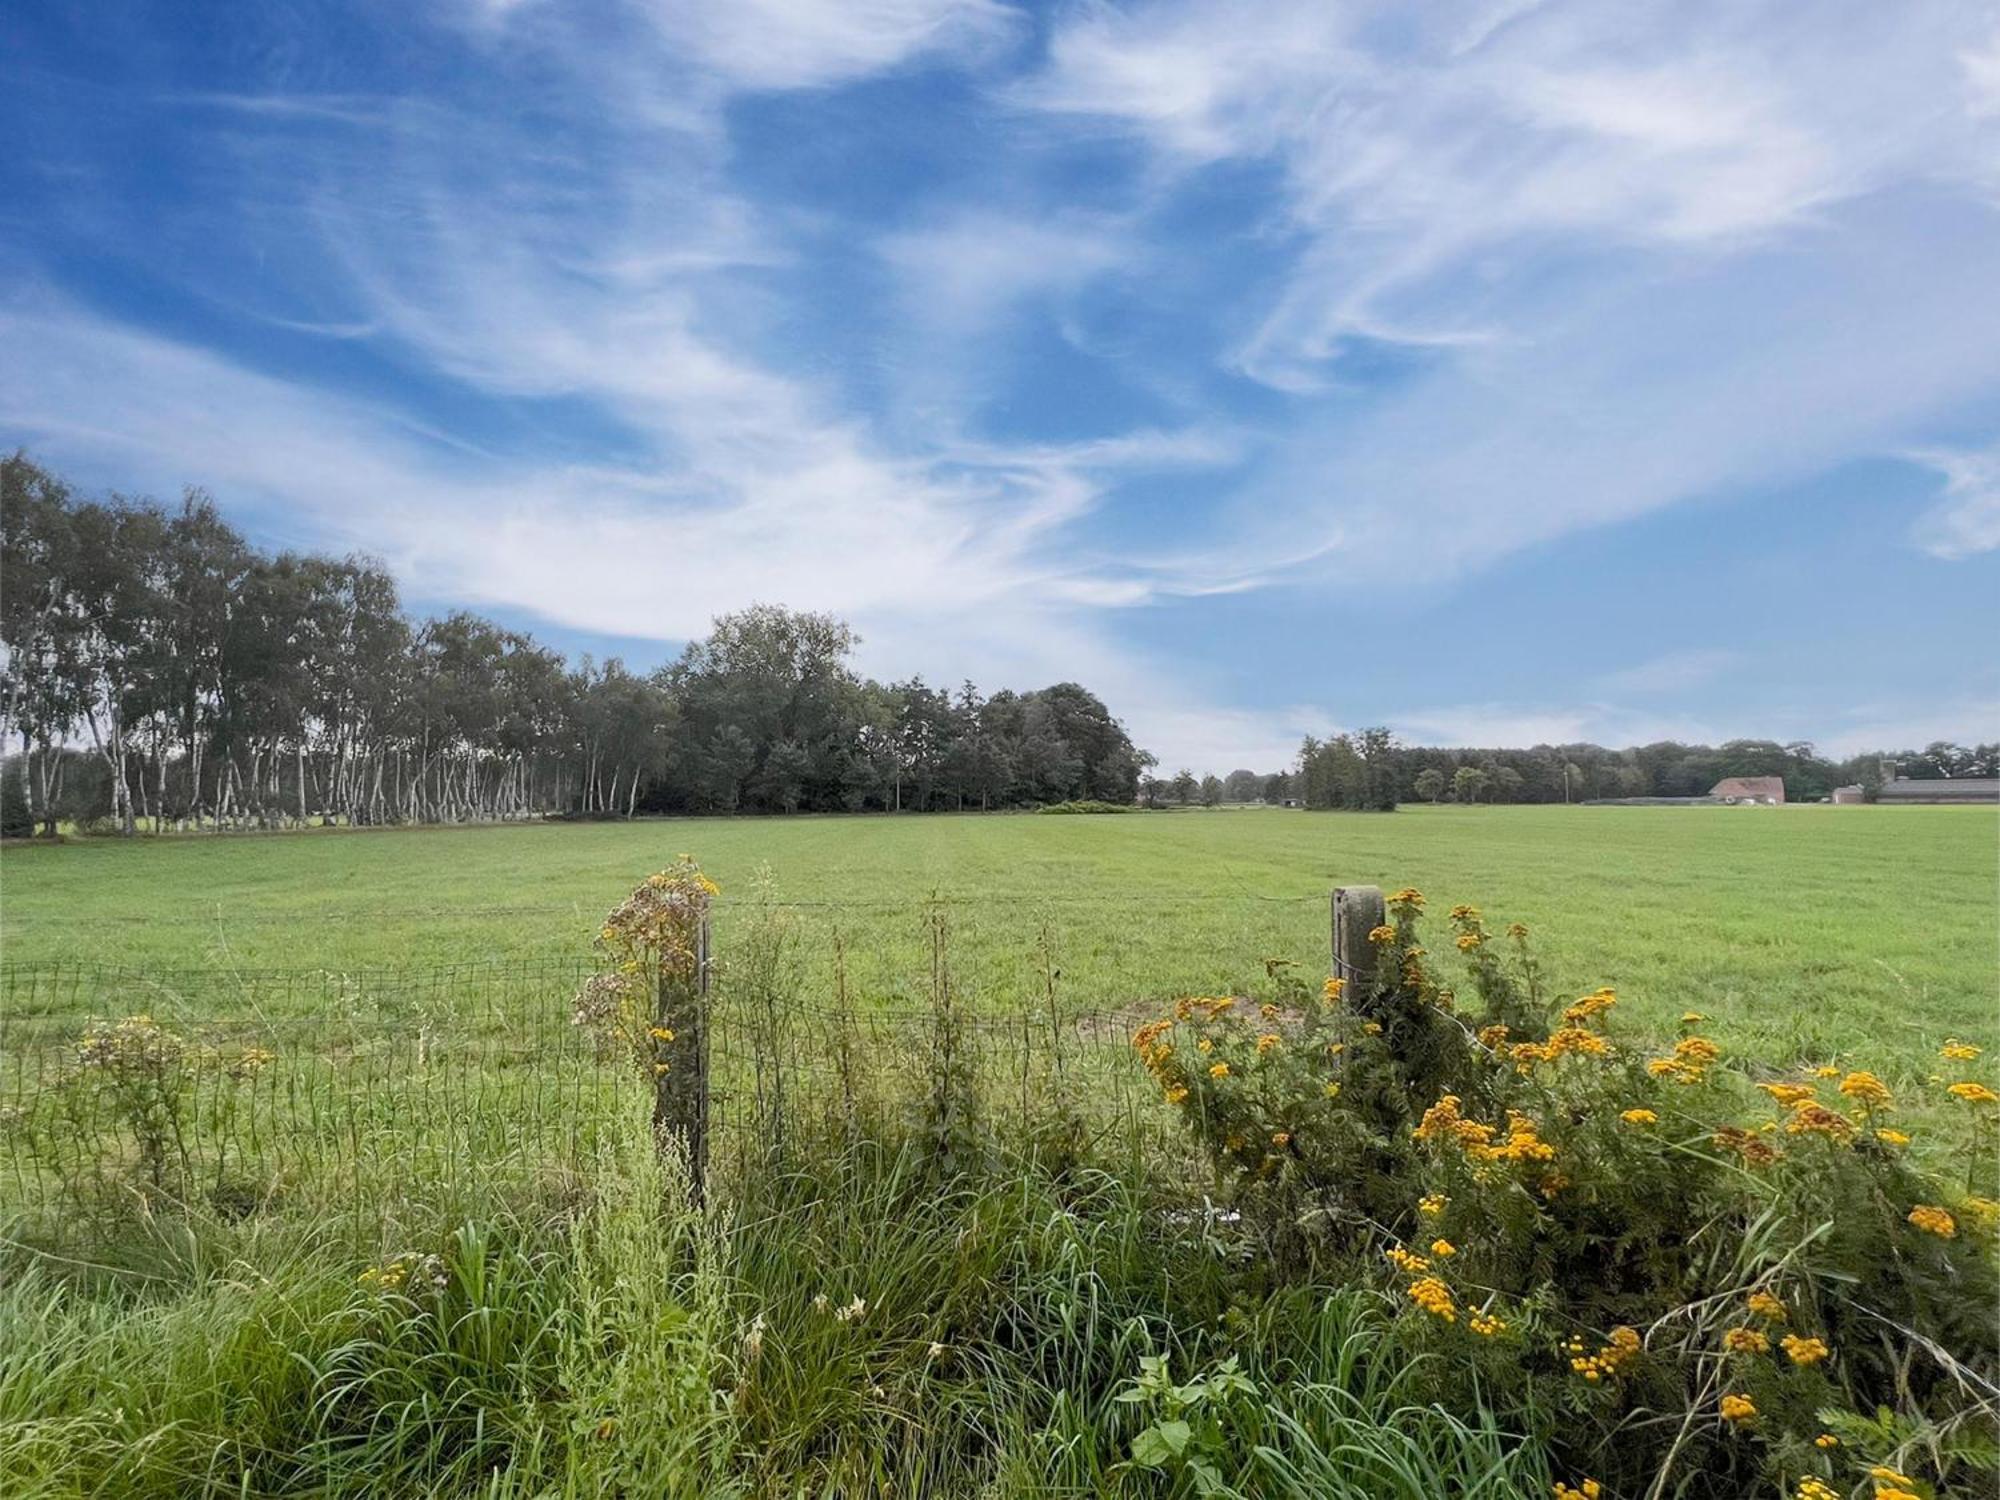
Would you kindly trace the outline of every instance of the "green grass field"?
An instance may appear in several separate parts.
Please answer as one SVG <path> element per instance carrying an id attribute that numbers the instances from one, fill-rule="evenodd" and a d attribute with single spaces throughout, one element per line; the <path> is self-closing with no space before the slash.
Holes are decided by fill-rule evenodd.
<path id="1" fill-rule="evenodd" d="M 1992 1125 L 1926 1083 L 1946 1035 L 1997 1047 L 1994 817 L 1960 809 L 1415 809 L 1388 816 L 1225 811 L 1122 816 L 722 820 L 82 842 L 0 854 L 0 931 L 9 968 L 0 1033 L 0 1490 L 11 1496 L 730 1496 L 1188 1496 L 1200 1486 L 1129 1463 L 1168 1409 L 1134 1383 L 1160 1354 L 1176 1379 L 1241 1367 L 1243 1387 L 1202 1438 L 1224 1500 L 1550 1495 L 1556 1476 L 1601 1475 L 1605 1494 L 1794 1494 L 1808 1472 L 1860 1494 L 1871 1462 L 1924 1473 L 1926 1497 L 1988 1494 L 1990 1230 L 1974 1229 Z M 1459 901 L 1531 927 L 1555 997 L 1613 984 L 1624 1001 L 1610 1026 L 1649 1046 L 1695 1008 L 1730 1062 L 1873 1067 L 1895 1088 L 1910 1155 L 1783 1136 L 1783 1171 L 1716 1165 L 1715 1121 L 1773 1113 L 1741 1076 L 1712 1094 L 1569 1062 L 1560 1088 L 1636 1089 L 1569 1112 L 1537 1104 L 1584 1183 L 1551 1190 L 1549 1215 L 1579 1213 L 1578 1259 L 1530 1295 L 1495 1292 L 1476 1258 L 1519 1217 L 1521 1187 L 1454 1180 L 1437 1232 L 1467 1310 L 1495 1297 L 1511 1334 L 1433 1323 L 1386 1271 L 1378 1240 L 1296 1239 L 1297 1206 L 1215 1166 L 1125 1044 L 1125 1027 L 1173 995 L 1264 990 L 1267 957 L 1325 965 L 1330 887 L 1346 882 L 1425 890 L 1437 966 L 1456 968 L 1442 913 Z M 604 910 L 683 851 L 722 882 L 715 934 L 733 1035 L 714 1037 L 715 1150 L 707 1210 L 692 1210 L 653 1150 L 651 1086 L 622 1057 L 594 1061 L 567 998 Z M 1751 1379 L 1771 1440 L 1727 1430 L 1705 1370 L 1745 1287 L 1771 1284 L 1833 1342 L 1835 1387 L 1766 1359 Z M 1049 1027 L 1064 1046 L 1031 1056 L 1029 1024 L 945 1026 L 930 981 L 929 901 L 949 914 L 951 971 L 972 1006 L 1039 1013 L 1049 955 L 1071 1011 L 1120 1010 L 1121 1026 Z M 1600 1339 L 1647 1297 L 1650 1386 L 1600 1401 L 1564 1370 L 1563 1331 Z M 79 1063 L 80 1022 L 140 1011 L 200 1042 Z M 1600 1245 L 1636 1235 L 1663 1281 L 1599 1306 Z M 824 1016 L 838 934 L 862 1031 L 855 1075 Z M 238 1075 L 208 1034 L 248 1017 L 274 1052 Z M 1847 1302 L 1883 1300 L 1924 1333 L 1881 1352 L 1880 1319 L 1834 1324 Z M 1965 1216 L 1950 1259 L 1907 1214 L 1918 1200 Z M 119 966 L 72 986 L 41 984 L 48 963 Z M 1941 1337 L 1972 1383 L 1923 1382 Z M 1642 1096 L 1666 1119 L 1628 1128 L 1619 1106 Z M 1872 1411 L 1894 1393 L 1899 1427 L 1821 1410 Z M 1495 1087 L 1556 1088 L 1500 1067 Z M 1830 1455 L 1806 1435 L 1848 1421 Z"/>
<path id="2" fill-rule="evenodd" d="M 977 1003 L 1002 1009 L 1040 991 L 1036 945 L 1046 930 L 1056 950 L 1067 1004 L 1088 1009 L 1254 985 L 1266 956 L 1325 961 L 1328 889 L 1341 882 L 1420 887 L 1437 913 L 1458 901 L 1477 903 L 1495 923 L 1527 922 L 1557 992 L 1613 984 L 1625 999 L 1624 1024 L 1662 1028 L 1690 1007 L 1715 1016 L 1719 1035 L 1770 1057 L 1865 1055 L 1916 1070 L 1944 1034 L 2000 1043 L 1994 911 L 2000 849 L 1991 812 L 1954 809 L 1408 808 L 1392 816 L 1227 810 L 1149 815 L 747 819 L 350 832 L 10 847 L 0 859 L 0 933 L 7 961 L 88 960 L 165 969 L 361 969 L 584 953 L 598 916 L 644 873 L 688 851 L 723 884 L 717 945 L 726 959 L 731 924 L 759 898 L 794 903 L 810 948 L 830 955 L 830 933 L 842 933 L 863 995 L 901 994 L 922 967 L 920 905 L 934 895 L 950 904 L 957 970 Z"/>

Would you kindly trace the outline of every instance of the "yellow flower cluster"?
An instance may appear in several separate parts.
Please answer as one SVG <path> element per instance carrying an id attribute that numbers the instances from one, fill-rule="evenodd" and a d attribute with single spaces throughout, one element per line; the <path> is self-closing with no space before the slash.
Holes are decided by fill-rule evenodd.
<path id="1" fill-rule="evenodd" d="M 1225 1061 L 1218 1061 L 1209 1067 L 1208 1074 L 1211 1078 L 1220 1079 L 1230 1076 L 1231 1072 L 1230 1065 Z"/>
<path id="2" fill-rule="evenodd" d="M 1782 1107 L 1790 1109 L 1809 1102 L 1817 1102 L 1816 1087 L 1810 1084 L 1767 1083 L 1758 1085 L 1761 1090 L 1769 1095 Z"/>
<path id="3" fill-rule="evenodd" d="M 1553 1488 L 1554 1500 L 1599 1500 L 1603 1493 L 1601 1484 L 1593 1478 L 1585 1478 L 1575 1487 L 1560 1481 L 1555 1482 Z"/>
<path id="4" fill-rule="evenodd" d="M 1868 1471 L 1876 1487 L 1874 1500 L 1921 1500 L 1914 1490 L 1916 1480 L 1896 1470 L 1878 1464 Z"/>
<path id="5" fill-rule="evenodd" d="M 1131 1041 L 1147 1071 L 1157 1079 L 1161 1076 L 1165 1063 L 1173 1054 L 1173 1045 L 1165 1038 L 1172 1032 L 1173 1020 L 1161 1019 L 1143 1026 L 1133 1033 Z"/>
<path id="6" fill-rule="evenodd" d="M 1874 1073 L 1866 1071 L 1849 1072 L 1841 1081 L 1837 1089 L 1842 1095 L 1853 1099 L 1865 1110 L 1892 1108 L 1893 1100 L 1890 1090 Z"/>
<path id="7" fill-rule="evenodd" d="M 1526 1042 L 1515 1044 L 1507 1052 L 1519 1072 L 1525 1077 L 1537 1062 L 1555 1062 L 1565 1055 L 1606 1057 L 1611 1051 L 1610 1044 L 1600 1035 L 1579 1026 L 1566 1026 L 1556 1031 L 1543 1043 Z"/>
<path id="8" fill-rule="evenodd" d="M 1958 1206 L 1959 1214 L 1976 1233 L 1989 1234 L 2000 1228 L 2000 1203 L 1983 1197 L 1971 1196 L 1963 1199 Z"/>
<path id="9" fill-rule="evenodd" d="M 1826 1359 L 1830 1352 L 1829 1346 L 1819 1338 L 1788 1334 L 1781 1339 L 1781 1346 L 1794 1364 L 1803 1367 L 1810 1367 Z"/>
<path id="10" fill-rule="evenodd" d="M 1478 1336 L 1492 1338 L 1505 1331 L 1507 1324 L 1498 1317 L 1482 1312 L 1472 1314 L 1468 1321 L 1469 1330 Z"/>
<path id="11" fill-rule="evenodd" d="M 1719 1412 L 1723 1419 L 1737 1426 L 1746 1426 L 1755 1421 L 1758 1414 L 1755 1404 L 1748 1396 L 1740 1394 L 1726 1394 L 1720 1399 Z"/>
<path id="12" fill-rule="evenodd" d="M 1793 1108 L 1790 1120 L 1785 1127 L 1786 1133 L 1794 1136 L 1813 1134 L 1820 1135 L 1838 1144 L 1846 1144 L 1852 1140 L 1855 1127 L 1848 1117 L 1814 1102 L 1805 1102 Z"/>
<path id="13" fill-rule="evenodd" d="M 247 1045 L 225 1064 L 225 1071 L 230 1078 L 240 1081 L 253 1077 L 277 1058 L 276 1054 L 269 1049 L 254 1045 Z"/>
<path id="14" fill-rule="evenodd" d="M 1968 1103 L 1976 1105 L 1988 1105 L 2000 1103 L 2000 1094 L 1983 1084 L 1973 1081 L 1961 1081 L 1947 1087 L 1947 1093 Z"/>
<path id="15" fill-rule="evenodd" d="M 1833 1488 L 1817 1477 L 1805 1476 L 1800 1479 L 1793 1500 L 1839 1500 L 1838 1494 Z"/>
<path id="16" fill-rule="evenodd" d="M 1921 1231 L 1943 1238 L 1953 1238 L 1956 1234 L 1956 1222 L 1953 1216 L 1942 1207 L 1933 1205 L 1916 1205 L 1908 1214 L 1907 1221 Z"/>
<path id="17" fill-rule="evenodd" d="M 358 1280 L 360 1285 L 381 1290 L 396 1290 L 407 1277 L 409 1267 L 405 1261 L 399 1259 L 390 1261 L 379 1267 L 371 1267 L 360 1273 Z"/>
<path id="18" fill-rule="evenodd" d="M 1568 1026 L 1579 1026 L 1608 1010 L 1617 1003 L 1614 990 L 1609 987 L 1602 987 L 1596 991 L 1580 998 L 1564 1010 L 1563 1019 Z"/>
<path id="19" fill-rule="evenodd" d="M 1395 928 L 1388 925 L 1379 925 L 1370 930 L 1368 937 L 1370 942 L 1379 945 L 1383 945 L 1394 941 L 1396 934 Z"/>
<path id="20" fill-rule="evenodd" d="M 1448 1323 L 1456 1321 L 1457 1311 L 1450 1289 L 1443 1281 L 1435 1277 L 1427 1276 L 1413 1283 L 1408 1290 L 1410 1298 L 1430 1316 Z"/>
<path id="21" fill-rule="evenodd" d="M 1393 1246 L 1384 1251 L 1385 1258 L 1400 1271 L 1405 1274 L 1415 1276 L 1430 1270 L 1430 1262 L 1422 1256 L 1398 1246 Z"/>
<path id="22" fill-rule="evenodd" d="M 1449 1202 L 1449 1198 L 1445 1195 L 1433 1192 L 1425 1195 L 1419 1202 L 1417 1206 L 1419 1212 L 1427 1216 L 1435 1217 L 1442 1214 Z"/>
<path id="23" fill-rule="evenodd" d="M 1546 1161 L 1553 1160 L 1555 1149 L 1540 1139 L 1536 1122 L 1517 1111 L 1508 1110 L 1508 1133 L 1503 1139 L 1492 1125 L 1465 1119 L 1460 1113 L 1461 1099 L 1455 1095 L 1445 1095 L 1427 1110 L 1412 1135 L 1421 1142 L 1452 1141 L 1459 1145 L 1469 1160 L 1480 1163 Z"/>
<path id="24" fill-rule="evenodd" d="M 1480 1162 L 1522 1162 L 1531 1161 L 1544 1162 L 1554 1159 L 1555 1148 L 1540 1139 L 1536 1123 L 1525 1115 L 1508 1110 L 1508 1137 L 1494 1144 L 1483 1141 L 1467 1141 L 1464 1146 L 1468 1159 Z"/>
<path id="25" fill-rule="evenodd" d="M 1683 1084 L 1693 1084 L 1701 1081 L 1720 1056 L 1720 1049 L 1709 1039 L 1698 1036 L 1688 1036 L 1678 1042 L 1671 1056 L 1650 1060 L 1648 1070 L 1653 1076 L 1667 1078 Z"/>
<path id="26" fill-rule="evenodd" d="M 120 1072 L 156 1070 L 177 1062 L 186 1050 L 186 1044 L 181 1037 L 163 1027 L 148 1014 L 130 1015 L 106 1030 L 94 1023 L 79 1041 L 79 1061 L 84 1067 Z"/>
<path id="27" fill-rule="evenodd" d="M 1257 1038 L 1257 1051 L 1260 1056 L 1265 1055 L 1277 1048 L 1281 1043 L 1281 1037 L 1276 1033 L 1264 1033 Z"/>
<path id="28" fill-rule="evenodd" d="M 1645 1108 L 1631 1108 L 1622 1111 L 1619 1118 L 1626 1125 L 1636 1127 L 1648 1127 L 1658 1123 L 1658 1116 L 1655 1111 Z"/>
<path id="29" fill-rule="evenodd" d="M 1722 1345 L 1728 1352 L 1747 1355 L 1761 1355 L 1768 1352 L 1770 1344 L 1768 1336 L 1759 1330 L 1745 1326 L 1736 1326 L 1726 1330 L 1722 1337 Z"/>
<path id="30" fill-rule="evenodd" d="M 1910 1144 L 1911 1138 L 1907 1133 L 1889 1128 L 1878 1128 L 1874 1133 L 1877 1139 L 1887 1145 L 1898 1147 L 1903 1147 Z"/>
<path id="31" fill-rule="evenodd" d="M 1402 888 L 1389 897 L 1390 904 L 1421 910 L 1425 901 L 1423 894 L 1414 888 Z"/>
<path id="32" fill-rule="evenodd" d="M 1467 932 L 1459 935 L 1455 940 L 1455 944 L 1460 952 L 1470 952 L 1482 946 L 1486 940 L 1482 932 Z"/>
<path id="33" fill-rule="evenodd" d="M 1606 1342 L 1593 1353 L 1585 1353 L 1582 1341 L 1573 1337 L 1564 1347 L 1570 1355 L 1570 1368 L 1588 1383 L 1599 1383 L 1605 1376 L 1619 1374 L 1638 1357 L 1642 1349 L 1642 1340 L 1636 1329 L 1622 1325 L 1612 1328 Z"/>
<path id="34" fill-rule="evenodd" d="M 1505 1045 L 1510 1033 L 1509 1028 L 1503 1024 L 1493 1024 L 1482 1028 L 1475 1034 L 1480 1046 L 1496 1050 Z"/>
<path id="35" fill-rule="evenodd" d="M 1451 1242 L 1439 1236 L 1431 1242 L 1429 1248 L 1432 1254 L 1440 1259 L 1448 1259 L 1457 1253 L 1456 1248 Z"/>
<path id="36" fill-rule="evenodd" d="M 1746 1300 L 1751 1313 L 1769 1322 L 1778 1323 L 1786 1322 L 1788 1316 L 1787 1309 L 1781 1299 L 1767 1292 L 1759 1290 L 1751 1293 Z"/>
<path id="37" fill-rule="evenodd" d="M 1330 977 L 1324 981 L 1322 988 L 1322 999 L 1329 1004 L 1339 1003 L 1345 988 L 1345 979 Z"/>
<path id="38" fill-rule="evenodd" d="M 1974 1061 L 1981 1055 L 1982 1049 L 1975 1045 L 1965 1043 L 1954 1037 L 1948 1039 L 1940 1050 L 1940 1054 L 1944 1059 L 1954 1061 Z"/>

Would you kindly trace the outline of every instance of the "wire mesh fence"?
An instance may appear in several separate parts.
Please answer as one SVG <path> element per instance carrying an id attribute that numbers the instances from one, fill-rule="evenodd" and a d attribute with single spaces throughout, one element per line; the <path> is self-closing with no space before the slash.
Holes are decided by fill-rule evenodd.
<path id="1" fill-rule="evenodd" d="M 653 1090 L 630 1054 L 575 1023 L 574 1000 L 593 964 L 565 958 L 349 971 L 302 969 L 159 970 L 90 963 L 0 965 L 0 1222 L 9 1238 L 44 1243 L 87 1237 L 119 1215 L 185 1206 L 230 1217 L 286 1209 L 345 1223 L 364 1241 L 416 1204 L 431 1212 L 523 1190 L 562 1196 L 589 1172 L 614 1134 L 645 1128 Z M 915 976 L 878 973 L 836 948 L 829 962 L 816 932 L 762 930 L 739 966 L 723 959 L 710 995 L 703 1087 L 712 1159 L 721 1174 L 774 1160 L 810 1138 L 896 1128 L 930 1133 L 941 1151 L 964 1151 L 1062 1129 L 1073 1133 L 1152 1129 L 1150 1099 L 1126 1043 L 1133 1021 L 1125 1009 L 1076 1011 L 1065 1005 L 1046 964 L 1042 992 L 974 1003 L 954 988 L 942 946 Z"/>

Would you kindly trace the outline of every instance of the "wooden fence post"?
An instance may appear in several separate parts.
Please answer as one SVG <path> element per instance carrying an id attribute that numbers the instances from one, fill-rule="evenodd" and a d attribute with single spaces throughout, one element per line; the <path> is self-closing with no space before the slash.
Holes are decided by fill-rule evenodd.
<path id="1" fill-rule="evenodd" d="M 658 1041 L 654 1051 L 665 1070 L 656 1071 L 653 1125 L 661 1151 L 674 1150 L 684 1160 L 691 1200 L 698 1206 L 703 1202 L 708 1149 L 709 1076 L 708 1009 L 710 970 L 710 914 L 705 904 L 697 919 L 692 972 L 684 975 L 663 967 L 657 986 L 656 1025 L 672 1035 Z"/>
<path id="2" fill-rule="evenodd" d="M 1373 988 L 1378 950 L 1368 935 L 1386 921 L 1385 899 L 1381 888 L 1375 886 L 1335 887 L 1332 894 L 1332 975 L 1344 981 L 1351 996 L 1358 999 L 1368 994 Z"/>

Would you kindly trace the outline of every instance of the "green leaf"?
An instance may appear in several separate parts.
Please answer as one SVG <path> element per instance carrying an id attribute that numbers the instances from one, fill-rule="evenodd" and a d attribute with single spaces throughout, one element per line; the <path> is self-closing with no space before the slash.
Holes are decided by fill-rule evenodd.
<path id="1" fill-rule="evenodd" d="M 1146 1428 L 1134 1438 L 1131 1448 L 1133 1462 L 1145 1468 L 1155 1469 L 1165 1466 L 1174 1456 L 1174 1451 L 1168 1447 L 1165 1439 L 1158 1428 Z"/>

